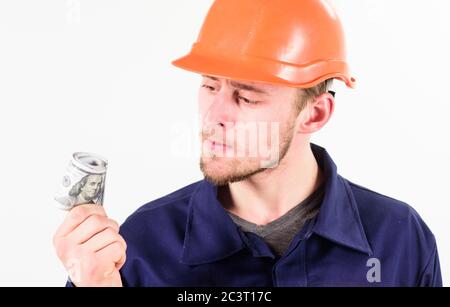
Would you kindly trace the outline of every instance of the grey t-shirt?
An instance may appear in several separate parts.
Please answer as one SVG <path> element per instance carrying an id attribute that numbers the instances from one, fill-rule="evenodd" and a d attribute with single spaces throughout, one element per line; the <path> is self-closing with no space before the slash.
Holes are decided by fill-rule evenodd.
<path id="1" fill-rule="evenodd" d="M 309 196 L 282 216 L 275 220 L 265 225 L 258 225 L 250 222 L 232 213 L 227 211 L 229 215 L 241 230 L 245 232 L 251 232 L 263 238 L 266 243 L 278 257 L 281 257 L 288 247 L 293 238 L 301 229 L 308 220 L 314 217 L 318 214 L 323 197 L 324 191 L 324 183 Z"/>

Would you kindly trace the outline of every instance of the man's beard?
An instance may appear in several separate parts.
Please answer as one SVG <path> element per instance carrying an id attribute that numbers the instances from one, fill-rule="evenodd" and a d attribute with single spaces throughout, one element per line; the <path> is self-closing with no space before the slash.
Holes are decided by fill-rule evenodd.
<path id="1" fill-rule="evenodd" d="M 292 143 L 294 127 L 294 121 L 288 124 L 285 134 L 280 137 L 281 141 L 278 158 L 276 162 L 277 166 L 269 168 L 261 166 L 260 158 L 238 158 L 220 157 L 214 156 L 208 157 L 206 162 L 203 156 L 200 159 L 200 168 L 206 180 L 215 185 L 222 186 L 235 182 L 243 181 L 259 173 L 271 171 L 278 167 L 286 155 Z"/>

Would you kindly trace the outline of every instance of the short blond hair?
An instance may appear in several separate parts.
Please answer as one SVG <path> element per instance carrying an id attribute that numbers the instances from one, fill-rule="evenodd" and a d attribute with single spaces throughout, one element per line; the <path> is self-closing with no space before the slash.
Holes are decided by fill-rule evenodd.
<path id="1" fill-rule="evenodd" d="M 333 81 L 333 79 L 328 79 L 310 88 L 298 88 L 297 91 L 297 99 L 295 105 L 297 113 L 298 114 L 306 107 L 307 103 L 311 101 L 317 97 L 329 91 L 332 85 Z"/>

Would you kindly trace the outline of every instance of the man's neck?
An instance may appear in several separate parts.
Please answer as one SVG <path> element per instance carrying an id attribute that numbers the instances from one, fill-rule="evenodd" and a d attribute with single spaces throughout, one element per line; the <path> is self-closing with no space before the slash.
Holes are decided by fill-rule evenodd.
<path id="1" fill-rule="evenodd" d="M 248 179 L 238 182 L 229 184 L 223 187 L 219 188 L 219 198 L 225 209 L 242 218 L 250 222 L 260 225 L 264 225 L 279 218 L 302 201 L 312 194 L 322 181 L 320 171 L 316 160 L 308 142 L 307 146 L 292 146 L 284 158 L 277 167 L 257 174 Z"/>

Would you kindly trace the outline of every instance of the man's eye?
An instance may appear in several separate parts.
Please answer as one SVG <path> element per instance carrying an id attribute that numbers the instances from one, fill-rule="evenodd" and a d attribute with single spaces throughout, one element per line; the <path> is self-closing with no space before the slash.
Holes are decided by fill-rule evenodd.
<path id="1" fill-rule="evenodd" d="M 215 91 L 215 88 L 211 86 L 207 85 L 202 85 L 202 87 L 208 89 L 210 91 Z"/>
<path id="2" fill-rule="evenodd" d="M 256 104 L 259 102 L 257 101 L 250 100 L 242 96 L 237 96 L 238 100 L 240 100 L 244 102 L 246 104 Z"/>

